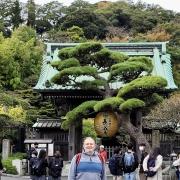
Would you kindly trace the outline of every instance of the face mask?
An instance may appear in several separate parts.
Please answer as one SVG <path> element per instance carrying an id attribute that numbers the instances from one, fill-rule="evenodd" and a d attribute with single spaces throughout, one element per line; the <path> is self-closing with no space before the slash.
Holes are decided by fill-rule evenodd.
<path id="1" fill-rule="evenodd" d="M 144 146 L 140 146 L 139 149 L 141 151 L 142 151 L 146 148 Z"/>
<path id="2" fill-rule="evenodd" d="M 61 156 L 59 155 L 55 155 L 56 158 L 59 158 Z"/>
<path id="3" fill-rule="evenodd" d="M 36 157 L 36 155 L 34 154 L 32 154 L 32 157 Z"/>

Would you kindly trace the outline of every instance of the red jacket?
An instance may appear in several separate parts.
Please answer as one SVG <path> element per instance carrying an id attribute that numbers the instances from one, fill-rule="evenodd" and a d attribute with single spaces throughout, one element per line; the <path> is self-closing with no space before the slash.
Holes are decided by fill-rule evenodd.
<path id="1" fill-rule="evenodd" d="M 101 151 L 99 151 L 99 154 L 103 157 L 105 162 L 107 161 L 107 151 L 105 150 Z"/>

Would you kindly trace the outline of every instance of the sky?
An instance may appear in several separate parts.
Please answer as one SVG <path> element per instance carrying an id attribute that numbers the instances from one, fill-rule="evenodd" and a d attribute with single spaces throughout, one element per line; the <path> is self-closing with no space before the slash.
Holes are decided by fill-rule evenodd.
<path id="1" fill-rule="evenodd" d="M 142 0 L 142 1 L 147 3 L 150 4 L 158 4 L 165 9 L 174 10 L 172 11 L 180 12 L 180 0 Z M 71 4 L 74 0 L 56 0 L 58 1 L 62 3 L 62 4 L 67 6 Z M 41 5 L 52 1 L 54 0 L 35 0 L 36 5 L 37 4 L 41 4 Z M 98 2 L 102 0 L 85 0 L 89 2 L 89 3 L 93 3 L 91 4 Z M 19 0 L 22 2 L 27 2 L 27 0 Z M 108 0 L 114 2 L 117 0 Z M 134 0 L 134 2 L 136 2 L 139 0 Z"/>

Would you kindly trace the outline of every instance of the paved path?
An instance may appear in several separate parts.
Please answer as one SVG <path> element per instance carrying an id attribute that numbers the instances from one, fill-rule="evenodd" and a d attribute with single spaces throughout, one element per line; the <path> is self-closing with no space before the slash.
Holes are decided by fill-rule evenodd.
<path id="1" fill-rule="evenodd" d="M 19 180 L 17 179 L 23 180 L 27 180 L 27 178 L 17 177 L 11 177 L 7 176 L 3 176 L 2 175 L 1 180 Z"/>
<path id="2" fill-rule="evenodd" d="M 0 180 L 30 180 L 30 178 L 28 177 L 24 177 L 18 176 L 14 177 L 10 176 L 1 176 Z M 61 177 L 61 180 L 67 180 L 67 177 Z"/>

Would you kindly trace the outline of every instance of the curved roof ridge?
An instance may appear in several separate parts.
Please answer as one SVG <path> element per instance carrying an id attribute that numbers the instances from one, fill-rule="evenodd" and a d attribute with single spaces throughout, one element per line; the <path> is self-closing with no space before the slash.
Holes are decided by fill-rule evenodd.
<path id="1" fill-rule="evenodd" d="M 141 43 L 137 42 L 139 43 L 102 43 L 102 45 L 114 51 L 120 51 L 130 56 L 146 56 L 151 57 L 153 61 L 154 67 L 152 74 L 160 76 L 166 79 L 168 83 L 167 87 L 165 88 L 170 89 L 176 89 L 177 87 L 174 82 L 171 65 L 170 56 L 166 51 L 166 46 L 167 42 L 146 42 Z M 72 47 L 79 44 L 80 43 L 46 43 L 47 47 L 47 50 L 46 55 L 43 56 L 43 62 L 40 76 L 38 81 L 34 89 L 38 91 L 46 91 L 51 90 L 55 91 L 57 90 L 74 89 L 73 87 L 69 86 L 64 86 L 50 83 L 52 77 L 59 72 L 51 66 L 50 62 L 58 60 L 58 50 L 63 48 L 66 47 Z M 116 84 L 112 84 L 111 87 L 116 89 L 123 84 L 117 82 Z"/>

